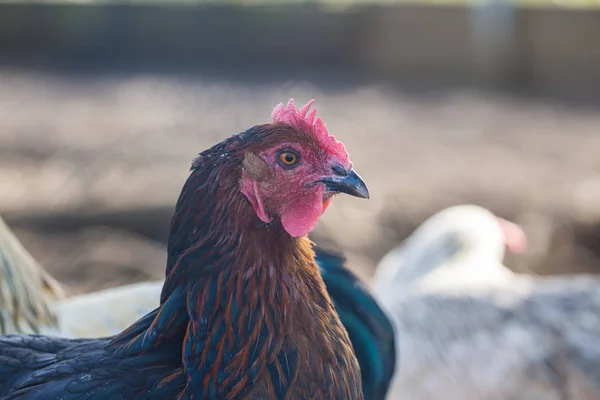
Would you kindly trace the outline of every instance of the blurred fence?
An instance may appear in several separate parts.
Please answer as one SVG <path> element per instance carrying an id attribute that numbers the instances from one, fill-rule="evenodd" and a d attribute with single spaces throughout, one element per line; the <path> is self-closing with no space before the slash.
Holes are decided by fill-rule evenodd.
<path id="1" fill-rule="evenodd" d="M 36 65 L 42 63 L 85 64 L 101 68 L 123 65 L 193 69 L 203 65 L 249 66 L 271 70 L 286 68 L 335 68 L 374 77 L 414 82 L 495 85 L 564 93 L 596 94 L 600 88 L 600 10 L 571 10 L 555 8 L 498 8 L 499 3 L 471 8 L 464 6 L 390 5 L 367 5 L 338 10 L 315 5 L 243 6 L 230 5 L 70 4 L 30 4 L 0 3 L 0 62 Z"/>

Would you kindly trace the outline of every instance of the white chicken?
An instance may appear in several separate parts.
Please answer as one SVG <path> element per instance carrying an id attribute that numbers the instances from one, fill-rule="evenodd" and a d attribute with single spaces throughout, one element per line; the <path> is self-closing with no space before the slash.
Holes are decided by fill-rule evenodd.
<path id="1" fill-rule="evenodd" d="M 0 334 L 25 333 L 36 333 L 73 338 L 99 337 L 112 335 L 122 331 L 133 322 L 158 306 L 163 281 L 155 281 L 133 284 L 66 298 L 60 284 L 43 269 L 23 246 L 3 220 L 0 217 Z"/>
<path id="2" fill-rule="evenodd" d="M 373 282 L 373 290 L 395 322 L 399 363 L 387 399 L 508 400 L 600 399 L 600 285 L 600 281 L 592 276 L 542 278 L 515 274 L 502 264 L 505 246 L 521 252 L 525 245 L 525 235 L 518 226 L 500 219 L 481 207 L 468 205 L 448 208 L 432 217 L 399 247 L 393 250 L 380 261 Z"/>

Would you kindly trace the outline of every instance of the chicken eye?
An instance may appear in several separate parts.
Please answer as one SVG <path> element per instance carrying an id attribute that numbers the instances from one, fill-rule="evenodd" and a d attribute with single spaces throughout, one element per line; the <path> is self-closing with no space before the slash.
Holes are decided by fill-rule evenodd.
<path id="1" fill-rule="evenodd" d="M 289 169 L 295 167 L 298 163 L 300 157 L 299 156 L 295 151 L 287 150 L 282 150 L 278 155 L 278 161 L 281 166 L 287 169 Z"/>

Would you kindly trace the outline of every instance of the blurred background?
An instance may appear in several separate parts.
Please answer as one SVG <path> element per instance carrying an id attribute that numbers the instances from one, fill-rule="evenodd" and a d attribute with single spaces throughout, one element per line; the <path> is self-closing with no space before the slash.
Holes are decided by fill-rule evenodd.
<path id="1" fill-rule="evenodd" d="M 298 105 L 313 98 L 330 131 L 346 144 L 357 170 L 371 188 L 371 201 L 341 196 L 327 212 L 312 237 L 318 243 L 347 253 L 350 267 L 368 280 L 377 261 L 427 217 L 450 204 L 476 203 L 523 226 L 529 238 L 529 252 L 506 262 L 517 271 L 542 274 L 600 270 L 600 2 L 588 0 L 461 1 L 327 0 L 307 2 L 258 0 L 209 2 L 176 0 L 114 2 L 85 1 L 0 2 L 0 212 L 34 256 L 74 293 L 163 277 L 167 231 L 173 208 L 194 156 L 206 147 L 259 123 L 268 122 L 273 106 L 294 96 Z"/>

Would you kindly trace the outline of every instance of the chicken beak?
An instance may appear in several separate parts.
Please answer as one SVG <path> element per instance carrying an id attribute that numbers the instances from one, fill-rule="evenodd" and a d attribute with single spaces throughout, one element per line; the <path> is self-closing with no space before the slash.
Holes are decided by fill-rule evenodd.
<path id="1" fill-rule="evenodd" d="M 326 191 L 333 193 L 345 193 L 356 197 L 368 199 L 370 198 L 368 187 L 362 178 L 352 169 L 345 171 L 345 175 L 341 175 L 325 177 L 318 180 L 315 182 L 324 183 Z"/>

